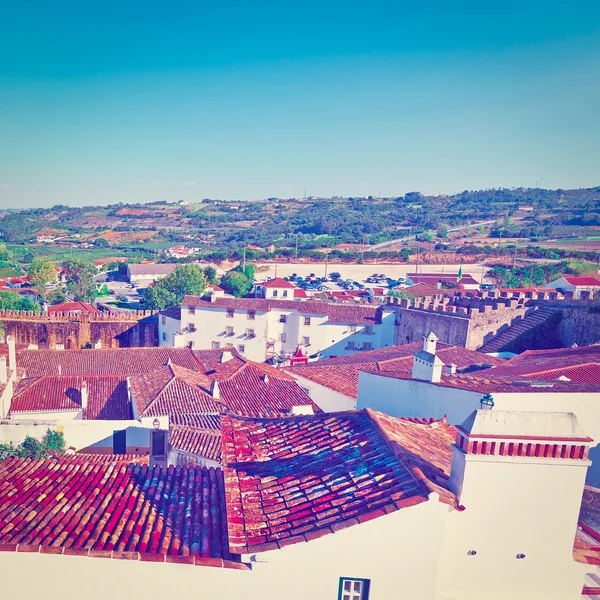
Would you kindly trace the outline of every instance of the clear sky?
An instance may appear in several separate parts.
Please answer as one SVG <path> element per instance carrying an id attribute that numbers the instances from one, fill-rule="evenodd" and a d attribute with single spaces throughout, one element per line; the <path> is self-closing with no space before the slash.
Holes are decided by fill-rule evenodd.
<path id="1" fill-rule="evenodd" d="M 311 195 L 399 195 L 412 190 L 433 193 L 506 186 L 579 187 L 600 186 L 600 4 L 598 0 L 378 1 L 179 1 L 6 0 L 0 4 L 0 207 L 12 207 L 214 198 L 246 199 Z"/>

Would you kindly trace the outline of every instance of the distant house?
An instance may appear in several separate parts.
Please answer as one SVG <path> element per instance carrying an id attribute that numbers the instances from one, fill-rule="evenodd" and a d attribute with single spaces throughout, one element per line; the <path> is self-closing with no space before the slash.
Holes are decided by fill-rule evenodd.
<path id="1" fill-rule="evenodd" d="M 406 282 L 407 286 L 419 284 L 425 284 L 432 287 L 441 288 L 444 284 L 451 286 L 460 287 L 464 289 L 478 289 L 480 284 L 474 277 L 469 274 L 463 274 L 459 279 L 459 274 L 447 273 L 408 273 L 406 277 Z"/>
<path id="2" fill-rule="evenodd" d="M 198 252 L 201 248 L 192 247 L 188 247 L 181 245 L 176 245 L 178 246 L 173 246 L 164 250 L 165 255 L 175 258 L 186 258 Z"/>
<path id="3" fill-rule="evenodd" d="M 58 313 L 68 313 L 91 314 L 95 314 L 99 311 L 93 306 L 84 302 L 72 301 L 74 302 L 66 302 L 50 306 L 46 309 L 49 316 L 55 315 Z"/>
<path id="4" fill-rule="evenodd" d="M 582 291 L 596 291 L 600 290 L 600 277 L 592 276 L 580 277 L 564 276 L 546 285 L 547 287 L 563 291 L 564 292 L 574 292 L 576 298 L 578 297 Z"/>
<path id="5" fill-rule="evenodd" d="M 165 264 L 147 263 L 145 264 L 129 264 L 127 268 L 127 273 L 128 281 L 138 287 L 146 287 L 155 280 L 162 278 L 175 271 L 177 265 L 173 264 Z"/>
<path id="6" fill-rule="evenodd" d="M 255 295 L 258 298 L 271 299 L 275 298 L 286 299 L 290 299 L 295 298 L 295 286 L 287 280 L 280 278 L 275 278 L 260 284 L 256 284 Z"/>

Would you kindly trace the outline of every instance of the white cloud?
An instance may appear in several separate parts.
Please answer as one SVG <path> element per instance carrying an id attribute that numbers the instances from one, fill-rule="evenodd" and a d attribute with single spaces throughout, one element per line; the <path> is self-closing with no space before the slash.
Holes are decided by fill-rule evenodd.
<path id="1" fill-rule="evenodd" d="M 284 188 L 288 190 L 291 189 L 292 189 L 293 186 L 290 184 L 285 184 Z"/>
<path id="2" fill-rule="evenodd" d="M 8 189 L 12 187 L 10 184 L 0 184 L 0 189 Z"/>

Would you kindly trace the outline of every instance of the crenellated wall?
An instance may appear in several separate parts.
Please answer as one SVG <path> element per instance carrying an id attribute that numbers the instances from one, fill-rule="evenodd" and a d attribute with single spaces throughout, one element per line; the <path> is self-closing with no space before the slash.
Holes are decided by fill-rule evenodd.
<path id="1" fill-rule="evenodd" d="M 132 311 L 126 314 L 117 314 L 99 313 L 92 315 L 77 313 L 57 313 L 50 316 L 46 313 L 35 313 L 27 311 L 0 311 L 0 321 L 4 324 L 5 334 L 13 336 L 18 344 L 35 345 L 41 348 L 53 348 L 76 349 L 88 346 L 107 348 L 150 346 L 158 346 L 158 317 L 150 311 Z"/>

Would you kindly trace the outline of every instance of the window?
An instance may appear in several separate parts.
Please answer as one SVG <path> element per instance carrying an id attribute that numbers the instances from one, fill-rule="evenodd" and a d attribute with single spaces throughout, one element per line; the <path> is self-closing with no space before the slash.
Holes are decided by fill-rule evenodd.
<path id="1" fill-rule="evenodd" d="M 365 326 L 362 332 L 363 334 L 368 335 L 373 335 L 373 326 Z"/>
<path id="2" fill-rule="evenodd" d="M 254 338 L 255 336 L 255 330 L 253 329 L 247 329 L 246 332 L 246 337 L 250 338 Z"/>
<path id="3" fill-rule="evenodd" d="M 212 349 L 215 350 L 216 350 L 220 349 L 220 342 L 218 341 L 213 341 L 212 344 Z"/>
<path id="4" fill-rule="evenodd" d="M 243 345 L 238 345 L 238 351 L 241 355 L 242 354 L 245 352 L 245 346 Z"/>
<path id="5" fill-rule="evenodd" d="M 161 318 L 161 323 L 163 326 L 166 325 L 166 316 L 162 315 Z"/>
<path id="6" fill-rule="evenodd" d="M 234 316 L 234 309 L 232 309 L 228 308 L 226 312 L 226 317 L 229 318 L 233 318 Z"/>
<path id="7" fill-rule="evenodd" d="M 254 320 L 256 315 L 255 311 L 249 310 L 247 312 L 247 319 L 252 320 Z"/>
<path id="8" fill-rule="evenodd" d="M 356 343 L 353 341 L 348 341 L 345 349 L 350 350 L 355 350 L 356 348 Z"/>
<path id="9" fill-rule="evenodd" d="M 286 335 L 287 334 L 283 333 L 279 335 L 279 341 L 282 342 L 286 342 Z"/>
<path id="10" fill-rule="evenodd" d="M 231 349 L 234 347 L 232 343 L 226 343 L 224 348 Z"/>
<path id="11" fill-rule="evenodd" d="M 310 344 L 310 338 L 308 336 L 304 336 L 303 339 L 303 345 L 305 346 L 309 346 Z"/>
<path id="12" fill-rule="evenodd" d="M 281 315 L 279 321 L 282 323 L 286 323 L 287 321 L 287 315 Z"/>
<path id="13" fill-rule="evenodd" d="M 189 332 L 194 332 L 196 331 L 195 324 L 193 323 L 188 323 L 188 324 L 187 328 Z"/>
<path id="14" fill-rule="evenodd" d="M 355 333 L 357 330 L 357 325 L 353 324 L 350 324 L 349 327 L 350 332 Z"/>
<path id="15" fill-rule="evenodd" d="M 272 291 L 272 297 L 277 297 L 278 295 L 278 289 L 277 291 L 276 289 Z"/>
<path id="16" fill-rule="evenodd" d="M 194 306 L 188 306 L 188 311 L 190 315 L 194 315 L 196 312 L 196 307 Z"/>
<path id="17" fill-rule="evenodd" d="M 366 579 L 359 579 L 347 578 L 341 577 L 339 584 L 338 600 L 368 600 L 369 594 L 370 580 Z"/>
<path id="18" fill-rule="evenodd" d="M 167 336 L 166 332 L 162 332 L 162 340 L 165 341 L 167 340 Z"/>
<path id="19" fill-rule="evenodd" d="M 285 297 L 289 296 L 288 295 L 288 290 L 283 290 L 282 296 Z"/>
<path id="20" fill-rule="evenodd" d="M 365 351 L 369 351 L 372 350 L 372 343 L 368 342 L 364 342 L 362 345 L 362 349 Z"/>
<path id="21" fill-rule="evenodd" d="M 229 326 L 228 325 L 225 329 L 226 335 L 229 336 L 233 336 L 234 334 L 234 332 L 233 327 Z"/>
<path id="22" fill-rule="evenodd" d="M 311 323 L 311 317 L 304 317 L 304 324 L 305 326 L 309 326 Z"/>

